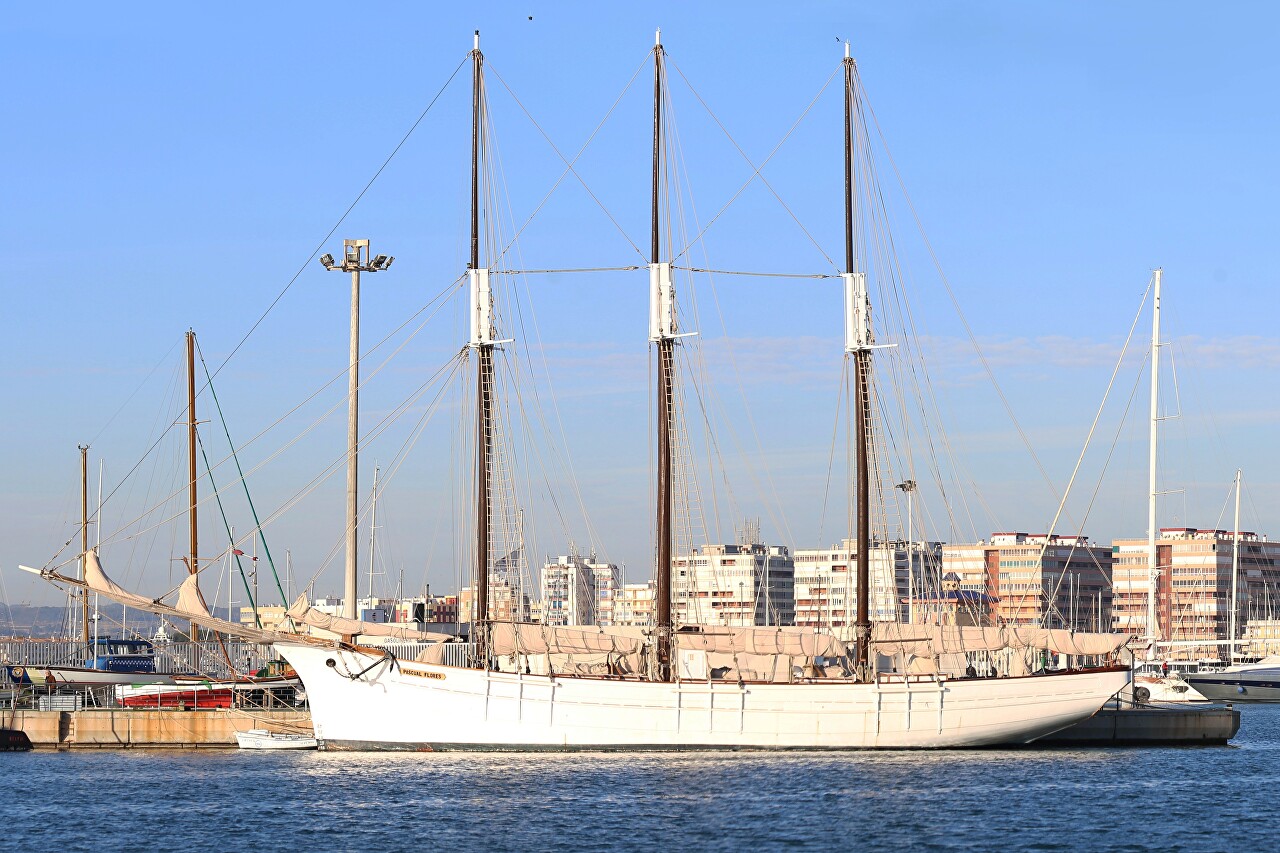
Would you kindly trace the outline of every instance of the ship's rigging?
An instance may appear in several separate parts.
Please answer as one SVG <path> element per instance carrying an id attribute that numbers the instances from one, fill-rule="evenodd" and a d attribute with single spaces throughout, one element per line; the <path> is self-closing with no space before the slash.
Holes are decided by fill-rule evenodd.
<path id="1" fill-rule="evenodd" d="M 868 589 L 886 582 L 869 578 L 872 548 L 904 539 L 905 517 L 891 484 L 900 479 L 932 480 L 939 500 L 917 500 L 918 529 L 960 526 L 954 515 L 940 525 L 927 517 L 931 507 L 951 513 L 950 495 L 962 498 L 966 490 L 948 486 L 959 477 L 946 470 L 951 448 L 916 450 L 933 442 L 930 426 L 941 419 L 913 339 L 914 325 L 871 153 L 873 135 L 855 62 L 844 61 L 844 264 L 836 264 L 763 172 L 822 96 L 826 83 L 778 143 L 757 165 L 725 131 L 752 171 L 747 181 L 763 184 L 834 269 L 829 273 L 720 270 L 711 262 L 681 264 L 743 192 L 739 188 L 704 226 L 675 189 L 690 186 L 674 126 L 667 67 L 687 85 L 687 78 L 658 44 L 650 54 L 653 71 L 653 146 L 648 264 L 639 266 L 629 256 L 605 270 L 647 272 L 656 307 L 650 336 L 654 351 L 654 556 L 658 633 L 674 630 L 669 579 L 673 558 L 721 537 L 726 523 L 745 516 L 724 452 L 727 445 L 763 456 L 764 444 L 746 406 L 752 441 L 742 441 L 733 426 L 713 425 L 714 416 L 725 409 L 708 371 L 702 342 L 677 338 L 699 328 L 698 288 L 718 302 L 716 276 L 743 275 L 815 280 L 824 300 L 839 294 L 829 283 L 839 281 L 851 305 L 885 305 L 876 315 L 881 335 L 899 346 L 877 360 L 891 390 L 882 391 L 871 375 L 869 318 L 852 320 L 868 330 L 847 340 L 846 374 L 837 382 L 848 450 L 845 459 L 849 510 L 838 532 L 856 542 L 858 589 L 864 592 L 856 618 L 858 659 L 869 661 Z M 428 315 L 396 348 L 403 349 L 451 297 L 466 292 L 473 324 L 470 345 L 446 362 L 387 416 L 367 427 L 361 445 L 391 433 L 394 424 L 426 400 L 426 412 L 405 437 L 398 460 L 417 442 L 429 420 L 460 386 L 471 399 L 473 427 L 462 432 L 471 459 L 456 470 L 473 473 L 470 512 L 455 512 L 455 530 L 474 530 L 474 537 L 461 548 L 474 595 L 482 648 L 487 619 L 497 617 L 489 601 L 499 562 L 511 588 L 534 589 L 521 517 L 534 491 L 531 457 L 536 457 L 550 494 L 549 475 L 573 477 L 564 433 L 535 450 L 530 432 L 556 433 L 528 411 L 520 388 L 538 394 L 527 363 L 518 365 L 501 350 L 502 333 L 521 338 L 510 350 L 530 352 L 525 320 L 533 317 L 528 285 L 522 310 L 517 282 L 541 273 L 598 272 L 603 268 L 519 270 L 517 238 L 545 202 L 520 226 L 503 234 L 498 213 L 505 184 L 498 165 L 485 83 L 486 65 L 477 45 L 468 55 L 472 72 L 469 260 L 465 276 L 449 284 L 413 318 Z M 548 498 L 565 538 L 585 538 L 595 549 L 599 541 L 580 489 L 572 482 L 575 501 Z M 241 542 L 255 536 L 339 471 L 347 457 L 338 457 L 271 514 L 238 527 Z M 774 526 L 795 541 L 767 464 L 739 463 L 754 482 Z M 572 173 L 613 224 L 619 223 L 576 166 L 597 131 L 572 158 L 554 151 L 566 165 L 547 197 Z M 212 462 L 210 472 L 234 461 L 237 475 L 202 501 L 239 488 L 277 453 L 244 470 L 234 453 Z M 287 418 L 294 410 L 237 448 L 241 453 Z M 937 587 L 936 567 L 926 565 L 922 587 Z M 377 378 L 390 357 L 362 377 L 362 387 Z M 677 316 L 674 296 L 677 282 L 688 303 Z M 583 519 L 568 520 L 562 510 L 575 502 Z M 366 362 L 400 330 L 359 356 Z M 139 535 L 136 527 L 127 534 L 105 537 L 106 545 Z M 704 99 L 689 86 L 696 100 L 724 131 Z M 570 535 L 574 524 L 586 525 L 588 537 Z M 394 460 L 383 481 L 390 484 L 399 466 Z M 302 432 L 309 432 L 328 415 L 326 411 Z M 314 568 L 323 572 L 334 552 Z M 523 456 L 523 483 L 516 461 Z"/>

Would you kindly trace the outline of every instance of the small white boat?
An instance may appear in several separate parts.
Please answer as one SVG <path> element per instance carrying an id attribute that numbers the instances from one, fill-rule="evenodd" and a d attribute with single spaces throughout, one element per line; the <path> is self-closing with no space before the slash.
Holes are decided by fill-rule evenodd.
<path id="1" fill-rule="evenodd" d="M 237 732 L 236 737 L 240 749 L 316 749 L 318 744 L 316 738 L 304 735 L 273 732 L 265 729 L 253 729 L 245 731 Z"/>

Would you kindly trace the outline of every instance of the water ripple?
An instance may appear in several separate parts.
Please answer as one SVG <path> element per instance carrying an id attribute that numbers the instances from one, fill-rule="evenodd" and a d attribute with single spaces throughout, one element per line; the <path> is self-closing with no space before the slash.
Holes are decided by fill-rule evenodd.
<path id="1" fill-rule="evenodd" d="M 1280 707 L 1246 707 L 1238 744 L 1228 748 L 807 754 L 399 754 L 122 751 L 0 754 L 9 803 L 0 849 L 336 851 L 463 850 L 519 851 L 542 850 L 732 851 L 861 849 L 1074 851 L 1215 851 L 1262 845 L 1280 825 L 1280 769 L 1273 757 L 1280 744 Z"/>

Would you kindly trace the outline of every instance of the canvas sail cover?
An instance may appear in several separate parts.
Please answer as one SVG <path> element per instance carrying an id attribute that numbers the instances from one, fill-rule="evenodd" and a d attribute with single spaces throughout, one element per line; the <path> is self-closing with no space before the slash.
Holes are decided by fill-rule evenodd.
<path id="1" fill-rule="evenodd" d="M 357 635 L 387 637 L 408 642 L 446 642 L 454 639 L 453 635 L 419 631 L 390 623 L 375 623 L 328 614 L 310 607 L 305 595 L 300 596 L 288 610 L 286 614 L 296 621 L 321 630 L 329 631 L 337 635 L 352 636 Z"/>
<path id="2" fill-rule="evenodd" d="M 699 631 L 677 631 L 676 636 L 677 648 L 704 651 L 714 653 L 760 656 L 777 655 L 789 657 L 845 657 L 848 653 L 846 645 L 834 636 L 815 632 L 810 628 L 791 626 L 723 628 L 702 626 Z"/>
<path id="3" fill-rule="evenodd" d="M 1125 645 L 1133 636 L 1124 634 L 1077 632 L 1062 629 L 1049 629 L 1032 626 L 1010 626 L 1005 629 L 1013 639 L 1012 647 L 1036 648 L 1067 655 L 1101 655 L 1112 654 Z"/>
<path id="4" fill-rule="evenodd" d="M 707 662 L 713 677 L 717 680 L 730 681 L 750 681 L 772 683 L 790 683 L 793 679 L 793 664 L 790 657 L 776 654 L 763 655 L 740 653 L 721 653 L 709 652 L 707 656 Z"/>
<path id="5" fill-rule="evenodd" d="M 543 655 L 639 655 L 644 645 L 644 638 L 640 629 L 630 630 L 614 628 L 607 629 L 596 626 L 561 627 L 529 623 L 496 622 L 491 625 L 491 648 L 494 653 L 500 655 L 524 654 Z"/>
<path id="6" fill-rule="evenodd" d="M 1003 626 L 997 627 L 876 623 L 873 627 L 873 642 L 881 654 L 904 654 L 917 657 L 932 658 L 958 653 L 1012 649 L 1039 649 L 1070 655 L 1104 655 L 1114 653 L 1131 639 L 1131 635 L 1078 632 L 1029 626 Z"/>

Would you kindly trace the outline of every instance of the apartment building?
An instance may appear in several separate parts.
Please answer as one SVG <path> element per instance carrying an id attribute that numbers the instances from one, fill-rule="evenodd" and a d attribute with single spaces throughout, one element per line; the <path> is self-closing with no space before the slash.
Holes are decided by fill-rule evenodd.
<path id="1" fill-rule="evenodd" d="M 595 554 L 585 557 L 574 553 L 547 558 L 542 570 L 541 583 L 541 611 L 543 624 L 562 626 L 577 625 L 610 625 L 614 623 L 614 598 L 622 583 L 621 569 L 617 565 L 598 559 Z"/>
<path id="2" fill-rule="evenodd" d="M 1171 645 L 1161 650 L 1161 656 L 1177 660 L 1228 659 L 1224 641 L 1228 640 L 1232 591 L 1232 558 L 1235 534 L 1231 531 L 1188 528 L 1162 528 L 1156 541 L 1156 610 L 1158 639 Z M 1239 549 L 1237 636 L 1243 636 L 1250 619 L 1266 620 L 1280 577 L 1280 545 L 1256 533 L 1241 531 Z M 1115 630 L 1147 636 L 1148 591 L 1150 584 L 1148 541 L 1144 539 L 1118 539 L 1113 542 L 1115 598 L 1112 623 Z M 1258 624 L 1253 640 L 1267 640 L 1264 624 Z"/>
<path id="3" fill-rule="evenodd" d="M 752 543 L 707 545 L 674 559 L 672 568 L 673 618 L 676 624 L 695 624 L 737 626 L 794 624 L 794 565 L 788 547 Z"/>
<path id="4" fill-rule="evenodd" d="M 849 633 L 856 620 L 856 540 L 846 539 L 826 549 L 800 550 L 795 551 L 795 624 L 830 629 L 842 636 Z M 913 550 L 905 542 L 873 543 L 869 555 L 870 596 L 867 604 L 871 621 L 904 621 L 909 595 L 924 595 L 925 568 L 932 565 L 934 578 L 940 555 L 940 543 L 916 543 Z M 915 565 L 916 588 L 911 583 L 908 567 Z"/>
<path id="5" fill-rule="evenodd" d="M 1016 532 L 992 533 L 990 540 L 971 544 L 947 544 L 942 547 L 943 573 L 953 573 L 959 578 L 961 590 L 984 594 L 992 622 L 1105 632 L 1112 623 L 1112 548 L 1091 544 L 1087 536 L 1031 534 Z"/>

